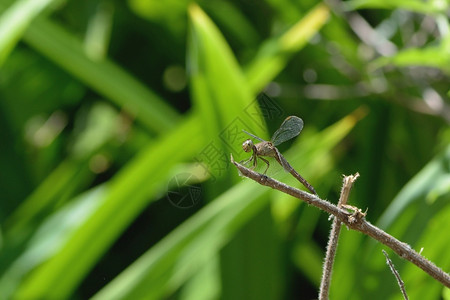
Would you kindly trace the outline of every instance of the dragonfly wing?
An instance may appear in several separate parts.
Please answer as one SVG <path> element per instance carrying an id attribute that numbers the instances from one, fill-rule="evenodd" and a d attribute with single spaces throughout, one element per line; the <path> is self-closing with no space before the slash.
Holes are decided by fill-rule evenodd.
<path id="1" fill-rule="evenodd" d="M 288 116 L 283 122 L 278 130 L 273 134 L 272 141 L 275 146 L 276 146 L 299 135 L 302 129 L 304 124 L 302 119 L 296 116 Z"/>
<path id="2" fill-rule="evenodd" d="M 242 131 L 244 132 L 250 136 L 256 139 L 264 142 L 265 140 L 262 139 L 244 130 Z"/>

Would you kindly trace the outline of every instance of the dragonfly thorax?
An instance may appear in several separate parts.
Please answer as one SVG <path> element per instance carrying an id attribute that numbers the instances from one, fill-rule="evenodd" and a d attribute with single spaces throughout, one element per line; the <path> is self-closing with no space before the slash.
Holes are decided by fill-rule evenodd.
<path id="1" fill-rule="evenodd" d="M 266 156 L 275 157 L 276 155 L 276 147 L 272 144 L 274 143 L 267 141 L 263 141 L 265 142 L 261 142 L 255 145 L 255 150 L 257 155 L 260 156 Z"/>
<path id="2" fill-rule="evenodd" d="M 247 140 L 243 142 L 242 147 L 245 152 L 250 152 L 252 149 L 254 145 L 252 140 L 248 139 Z"/>

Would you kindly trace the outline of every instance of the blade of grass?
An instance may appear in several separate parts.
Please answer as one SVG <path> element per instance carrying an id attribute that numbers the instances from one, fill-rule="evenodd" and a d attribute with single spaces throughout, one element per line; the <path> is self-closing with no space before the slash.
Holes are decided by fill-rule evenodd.
<path id="1" fill-rule="evenodd" d="M 49 260 L 33 272 L 21 286 L 16 294 L 16 298 L 47 298 L 60 299 L 67 298 L 93 266 L 99 258 L 153 197 L 149 197 L 162 189 L 167 184 L 169 171 L 175 164 L 193 156 L 198 151 L 203 139 L 201 132 L 201 124 L 197 118 L 191 115 L 174 131 L 163 138 L 159 142 L 144 150 L 115 176 L 109 184 L 109 190 L 103 204 L 69 237 L 67 242 L 60 251 Z"/>
<path id="2" fill-rule="evenodd" d="M 372 63 L 375 68 L 381 67 L 386 65 L 391 64 L 395 65 L 399 67 L 412 66 L 422 66 L 431 67 L 435 68 L 440 69 L 447 74 L 450 74 L 450 56 L 449 51 L 446 47 L 438 46 L 431 46 L 426 48 L 416 49 L 417 48 L 403 50 L 391 57 L 383 57 L 379 58 Z"/>
<path id="3" fill-rule="evenodd" d="M 248 47 L 254 47 L 259 39 L 259 35 L 257 31 L 241 10 L 231 2 L 222 1 L 212 2 L 205 1 L 207 2 L 200 3 L 207 13 L 212 16 L 212 17 L 224 31 L 226 30 L 228 34 L 234 37 L 239 43 Z"/>
<path id="4" fill-rule="evenodd" d="M 421 236 L 417 243 L 417 249 L 423 248 L 423 255 L 432 261 L 439 262 L 439 266 L 444 270 L 449 270 L 450 266 L 450 257 L 448 254 L 448 246 L 450 243 L 450 235 L 445 233 L 450 224 L 450 204 L 441 207 L 425 226 L 424 232 Z M 439 299 L 443 289 L 445 290 L 446 288 L 412 264 L 406 264 L 400 271 L 403 279 L 408 288 L 408 294 L 411 299 Z M 448 204 L 450 199 L 450 193 L 447 192 L 446 199 Z"/>
<path id="5" fill-rule="evenodd" d="M 49 175 L 18 208 L 7 221 L 6 225 L 7 235 L 15 236 L 22 235 L 24 230 L 31 229 L 38 217 L 42 215 L 44 211 L 57 201 L 61 201 L 64 194 L 67 193 L 68 188 L 82 184 L 77 178 L 88 178 L 90 173 L 87 166 L 88 162 L 84 160 L 82 161 L 68 160 L 64 161 L 58 166 Z"/>
<path id="6" fill-rule="evenodd" d="M 109 60 L 92 61 L 85 53 L 81 42 L 73 36 L 54 23 L 44 19 L 38 19 L 29 27 L 24 36 L 24 41 L 37 51 L 87 85 L 116 104 L 126 110 L 148 129 L 157 133 L 161 133 L 174 128 L 179 119 L 179 115 L 158 96 L 122 69 Z"/>
<path id="7" fill-rule="evenodd" d="M 110 299 L 112 296 L 117 299 L 143 298 L 144 294 L 147 299 L 159 299 L 168 295 L 189 278 L 191 273 L 208 261 L 231 237 L 234 231 L 234 227 L 239 227 L 260 208 L 265 205 L 268 201 L 255 201 L 255 199 L 264 200 L 260 197 L 265 191 L 255 186 L 247 186 L 240 184 L 229 190 L 184 223 L 151 249 L 107 286 L 96 295 L 93 299 Z"/>
<path id="8" fill-rule="evenodd" d="M 447 165 L 450 160 L 450 147 L 443 154 L 439 155 L 428 163 L 419 173 L 409 181 L 392 201 L 388 208 L 384 212 L 377 222 L 377 226 L 381 228 L 389 228 L 391 225 L 407 207 L 415 202 L 422 201 L 436 188 L 435 184 L 439 183 L 439 179 L 449 174 L 448 173 Z"/>
<path id="9" fill-rule="evenodd" d="M 296 52 L 303 48 L 310 39 L 318 32 L 328 19 L 329 15 L 329 8 L 324 4 L 319 4 L 313 9 L 302 19 L 291 27 L 287 32 L 280 37 L 276 39 L 269 40 L 264 43 L 255 59 L 245 68 L 246 77 L 252 91 L 256 92 L 260 90 L 278 75 L 280 71 L 284 68 L 289 58 Z"/>
<path id="10" fill-rule="evenodd" d="M 201 9 L 193 3 L 189 8 L 189 13 L 191 20 L 191 35 L 189 53 L 189 66 L 192 76 L 191 82 L 193 87 L 193 100 L 205 123 L 209 125 L 206 129 L 211 139 L 216 139 L 222 134 L 222 138 L 228 139 L 228 145 L 239 145 L 241 141 L 236 139 L 238 133 L 223 135 L 223 131 L 238 118 L 250 128 L 264 124 L 256 104 L 254 108 L 255 113 L 251 116 L 246 113 L 246 109 L 255 101 L 245 83 L 245 79 L 235 58 L 230 48 L 217 28 Z"/>
<path id="11" fill-rule="evenodd" d="M 7 58 L 9 54 L 13 49 L 19 40 L 21 39 L 24 32 L 35 17 L 39 15 L 44 10 L 53 3 L 60 1 L 58 0 L 21 0 L 14 3 L 5 11 L 4 11 L 0 17 L 0 67 Z M 5 4 L 0 4 L 0 11 L 5 8 Z"/>
<path id="12" fill-rule="evenodd" d="M 45 212 L 51 211 L 57 204 L 62 205 L 65 199 L 70 199 L 73 195 L 69 192 L 75 192 L 90 182 L 94 178 L 94 174 L 89 170 L 89 159 L 103 147 L 116 138 L 120 127 L 119 114 L 115 109 L 105 104 L 96 104 L 88 115 L 85 129 L 76 139 L 73 144 L 72 150 L 68 158 L 59 164 L 42 182 L 20 205 L 5 223 L 5 234 L 14 237 L 24 236 L 20 232 L 26 228 L 28 230 L 34 228 L 37 222 L 37 218 L 46 214 Z"/>
<path id="13" fill-rule="evenodd" d="M 8 256 L 11 261 L 8 262 L 10 265 L 6 271 L 2 273 L 0 280 L 0 289 L 2 292 L 0 299 L 14 299 L 13 295 L 25 276 L 40 264 L 59 251 L 61 247 L 75 230 L 96 210 L 101 203 L 107 190 L 105 185 L 101 185 L 81 194 L 75 198 L 67 205 L 54 214 L 46 218 L 37 226 L 35 234 L 27 240 L 27 247 L 22 252 L 16 251 L 17 259 Z M 8 255 L 8 248 L 2 248 L 2 258 Z"/>
<path id="14" fill-rule="evenodd" d="M 376 9 L 395 9 L 399 8 L 408 10 L 419 13 L 434 13 L 445 12 L 446 8 L 444 2 L 435 1 L 431 1 L 425 2 L 418 0 L 395 0 L 391 1 L 383 0 L 353 0 L 345 3 L 345 7 L 350 10 L 365 9 L 375 8 Z"/>

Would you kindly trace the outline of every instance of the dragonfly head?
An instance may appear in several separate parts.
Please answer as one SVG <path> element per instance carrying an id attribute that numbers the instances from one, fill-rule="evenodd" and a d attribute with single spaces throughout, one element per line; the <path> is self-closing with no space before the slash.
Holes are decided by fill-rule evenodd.
<path id="1" fill-rule="evenodd" d="M 247 140 L 243 142 L 242 147 L 245 152 L 250 152 L 252 149 L 254 145 L 252 140 L 248 139 Z"/>

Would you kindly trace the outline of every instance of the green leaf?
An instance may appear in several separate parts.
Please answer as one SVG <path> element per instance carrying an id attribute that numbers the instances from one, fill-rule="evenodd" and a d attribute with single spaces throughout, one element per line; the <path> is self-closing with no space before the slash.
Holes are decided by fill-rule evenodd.
<path id="1" fill-rule="evenodd" d="M 323 4 L 319 4 L 302 19 L 292 26 L 288 31 L 278 38 L 266 41 L 260 49 L 256 57 L 246 68 L 245 73 L 250 87 L 253 92 L 259 91 L 279 74 L 286 65 L 293 53 L 297 52 L 304 47 L 309 40 L 318 32 L 328 19 L 329 15 L 329 10 L 327 6 Z"/>
<path id="2" fill-rule="evenodd" d="M 450 54 L 448 50 L 444 47 L 440 46 L 430 46 L 422 49 L 415 48 L 403 50 L 391 57 L 383 57 L 379 58 L 372 63 L 375 68 L 391 64 L 395 65 L 399 67 L 420 66 L 431 67 L 435 68 L 440 69 L 450 75 Z"/>
<path id="3" fill-rule="evenodd" d="M 182 224 L 151 249 L 107 286 L 92 299 L 108 299 L 112 297 L 119 299 L 143 298 L 144 294 L 147 299 L 159 299 L 170 294 L 189 278 L 193 272 L 210 261 L 230 238 L 237 229 L 267 203 L 261 196 L 266 190 L 259 186 L 248 182 L 242 182 L 224 193 L 195 215 Z"/>
<path id="4" fill-rule="evenodd" d="M 225 40 L 217 28 L 201 9 L 193 3 L 189 10 L 191 21 L 191 28 L 190 32 L 188 64 L 191 76 L 191 82 L 194 107 L 200 114 L 203 124 L 208 124 L 203 128 L 210 142 L 206 147 L 217 149 L 218 157 L 205 161 L 210 167 L 219 164 L 221 169 L 225 170 L 229 164 L 228 158 L 230 152 L 236 154 L 241 152 L 240 145 L 246 138 L 241 129 L 256 130 L 260 133 L 265 127 L 258 105 L 247 86 L 246 81 L 238 64 Z M 229 173 L 220 172 L 217 176 L 226 175 L 230 176 Z"/>
<path id="5" fill-rule="evenodd" d="M 427 1 L 415 0 L 353 0 L 345 3 L 349 9 L 368 9 L 372 8 L 383 9 L 394 9 L 399 8 L 409 10 L 414 12 L 423 13 L 444 13 L 448 7 L 448 2 L 446 5 L 445 1 L 441 1 L 437 0 L 433 1 L 431 0 Z"/>
<path id="6" fill-rule="evenodd" d="M 14 249 L 18 258 L 12 261 L 0 279 L 0 290 L 2 290 L 1 299 L 8 299 L 13 298 L 13 295 L 25 276 L 40 264 L 57 253 L 70 237 L 102 203 L 104 198 L 106 189 L 103 184 L 78 196 L 69 204 L 64 207 L 54 214 L 48 217 L 41 222 L 32 238 L 28 240 L 27 248 L 23 252 L 19 253 L 20 250 Z M 2 258 L 5 256 L 5 252 L 11 250 L 7 248 L 3 249 Z M 16 232 L 20 237 L 24 232 Z"/>
<path id="7" fill-rule="evenodd" d="M 119 115 L 113 108 L 103 103 L 95 105 L 89 115 L 85 130 L 83 132 L 74 143 L 70 157 L 60 163 L 27 198 L 21 204 L 10 217 L 6 223 L 7 225 L 5 234 L 15 236 L 21 236 L 20 231 L 34 227 L 40 215 L 45 215 L 45 211 L 63 204 L 65 199 L 73 196 L 71 192 L 76 192 L 94 177 L 92 173 L 89 169 L 89 159 L 103 146 L 115 138 L 120 126 Z"/>
<path id="8" fill-rule="evenodd" d="M 84 51 L 81 42 L 65 30 L 54 23 L 44 19 L 37 19 L 25 34 L 24 39 L 26 43 L 81 81 L 117 105 L 122 107 L 149 129 L 158 133 L 162 133 L 173 128 L 179 119 L 179 115 L 158 96 L 122 69 L 112 62 L 108 60 L 95 61 L 88 57 Z"/>
<path id="9" fill-rule="evenodd" d="M 448 220 L 450 220 L 450 193 L 447 191 L 446 200 L 447 204 L 436 211 L 432 218 L 425 225 L 424 232 L 416 244 L 415 249 L 421 251 L 423 256 L 437 264 L 444 272 L 450 268 L 450 258 L 448 254 L 448 246 L 450 243 L 450 235 L 442 233 L 448 228 Z M 401 275 L 403 280 L 406 284 L 406 290 L 410 299 L 438 299 L 443 290 L 447 289 L 439 282 L 413 264 L 408 262 L 401 270 Z"/>
<path id="10" fill-rule="evenodd" d="M 201 9 L 197 5 L 192 4 L 189 9 L 192 24 L 189 57 L 189 66 L 192 77 L 192 84 L 194 88 L 194 100 L 197 108 L 200 112 L 206 124 L 210 124 L 216 130 L 211 130 L 210 138 L 216 136 L 227 126 L 238 118 L 242 119 L 251 128 L 263 124 L 263 120 L 255 102 L 254 97 L 249 90 L 241 70 L 231 50 L 217 28 Z M 253 121 L 246 113 L 250 104 L 255 104 L 253 109 L 252 116 L 255 120 Z"/>
<path id="11" fill-rule="evenodd" d="M 44 10 L 52 4 L 60 1 L 58 0 L 19 0 L 9 7 L 0 17 L 0 67 L 18 42 L 21 39 L 24 32 L 33 20 L 35 18 Z M 4 4 L 0 4 L 0 11 L 5 8 Z"/>
<path id="12" fill-rule="evenodd" d="M 31 274 L 18 290 L 16 298 L 48 298 L 59 299 L 68 297 L 101 256 L 148 203 L 153 200 L 159 192 L 167 186 L 169 171 L 174 165 L 195 154 L 202 142 L 201 127 L 197 118 L 191 116 L 178 127 L 175 131 L 160 139 L 159 143 L 151 145 L 145 149 L 114 177 L 109 184 L 103 204 L 76 230 L 67 239 L 67 243 L 48 261 L 42 265 Z"/>
<path id="13" fill-rule="evenodd" d="M 210 16 L 218 23 L 219 27 L 223 28 L 224 34 L 228 33 L 240 43 L 249 47 L 255 47 L 259 38 L 257 30 L 249 21 L 240 9 L 240 8 L 231 2 L 220 0 L 215 2 L 205 1 L 201 5 Z"/>
<path id="14" fill-rule="evenodd" d="M 445 152 L 438 156 L 427 164 L 419 173 L 407 183 L 395 198 L 394 198 L 389 206 L 378 220 L 377 225 L 381 228 L 389 228 L 394 221 L 398 219 L 401 213 L 409 206 L 420 201 L 424 201 L 430 195 L 434 194 L 436 189 L 441 190 L 446 190 L 442 187 L 442 183 L 441 179 L 448 176 L 450 161 L 450 147 L 448 147 Z M 448 180 L 444 182 L 448 186 Z M 440 191 L 439 194 L 443 194 Z"/>

